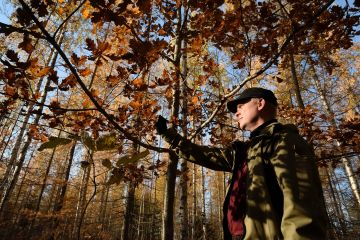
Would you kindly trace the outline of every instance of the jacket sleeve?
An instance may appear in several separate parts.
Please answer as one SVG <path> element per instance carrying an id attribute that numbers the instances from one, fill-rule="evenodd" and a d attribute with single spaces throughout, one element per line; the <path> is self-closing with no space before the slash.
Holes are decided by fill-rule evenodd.
<path id="1" fill-rule="evenodd" d="M 208 168 L 213 170 L 222 171 L 226 171 L 231 172 L 235 159 L 236 146 L 238 146 L 240 142 L 239 143 L 235 143 L 224 149 L 208 147 L 195 144 L 181 136 L 174 129 L 169 129 L 163 136 L 166 141 L 170 144 L 170 148 L 174 149 L 175 153 L 180 157 L 186 160 Z"/>
<path id="2" fill-rule="evenodd" d="M 281 229 L 284 239 L 292 239 L 296 240 L 303 239 L 326 239 L 326 235 L 327 217 L 323 197 L 321 184 L 317 168 L 315 162 L 315 157 L 311 148 L 307 143 L 299 134 L 292 133 L 281 134 L 275 145 L 274 154 L 271 161 L 275 171 L 279 185 L 283 193 L 283 215 L 281 223 Z"/>

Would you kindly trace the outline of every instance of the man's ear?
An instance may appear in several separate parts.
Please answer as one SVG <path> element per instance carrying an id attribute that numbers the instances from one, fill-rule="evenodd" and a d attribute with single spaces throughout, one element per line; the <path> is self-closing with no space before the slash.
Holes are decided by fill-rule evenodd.
<path id="1" fill-rule="evenodd" d="M 258 101 L 258 106 L 257 104 L 258 108 L 259 111 L 264 109 L 265 107 L 266 102 L 265 99 L 261 98 L 259 98 Z"/>

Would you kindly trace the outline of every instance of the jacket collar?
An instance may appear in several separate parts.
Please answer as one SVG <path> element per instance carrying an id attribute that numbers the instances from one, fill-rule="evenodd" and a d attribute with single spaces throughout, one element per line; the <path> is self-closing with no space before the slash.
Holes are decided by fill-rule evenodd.
<path id="1" fill-rule="evenodd" d="M 258 136 L 267 135 L 271 135 L 273 134 L 275 125 L 277 125 L 279 124 L 277 120 L 275 118 L 264 123 L 258 127 L 253 131 L 252 131 L 250 135 L 250 139 L 256 138 Z"/>

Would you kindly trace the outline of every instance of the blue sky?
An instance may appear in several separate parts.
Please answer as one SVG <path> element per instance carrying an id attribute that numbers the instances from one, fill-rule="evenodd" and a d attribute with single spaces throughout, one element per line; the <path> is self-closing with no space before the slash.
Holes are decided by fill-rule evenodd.
<path id="1" fill-rule="evenodd" d="M 13 7 L 12 9 L 10 2 L 6 0 L 0 0 L 0 22 L 5 23 L 10 23 L 9 19 L 10 15 L 13 11 Z"/>

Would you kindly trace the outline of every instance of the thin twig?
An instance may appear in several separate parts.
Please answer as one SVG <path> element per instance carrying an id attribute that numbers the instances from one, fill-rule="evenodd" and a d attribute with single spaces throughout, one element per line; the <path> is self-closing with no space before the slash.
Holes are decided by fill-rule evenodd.
<path id="1" fill-rule="evenodd" d="M 34 103 L 36 105 L 40 106 L 44 106 L 50 109 L 57 110 L 68 111 L 72 112 L 89 111 L 97 110 L 97 108 L 88 108 L 80 109 L 64 108 L 52 106 L 44 103 L 44 104 L 39 102 L 35 100 L 30 99 L 18 96 L 16 96 L 2 92 L 0 92 L 1 95 L 9 96 L 10 97 L 23 100 L 25 101 Z"/>
<path id="2" fill-rule="evenodd" d="M 44 36 L 39 33 L 27 30 L 26 29 L 17 27 L 0 22 L 0 32 L 6 34 L 8 33 L 6 32 L 11 32 L 9 33 L 15 32 L 27 34 L 31 35 L 37 38 L 43 39 L 47 39 Z"/>
<path id="3" fill-rule="evenodd" d="M 47 125 L 43 124 L 37 124 L 37 126 L 44 128 L 52 129 L 54 130 L 63 131 L 63 132 L 68 134 L 70 136 L 74 137 L 78 137 L 77 135 L 71 132 L 66 131 L 61 128 L 51 127 Z M 24 122 L 23 120 L 17 120 L 16 118 L 8 116 L 5 116 L 3 117 L 8 119 L 17 121 L 21 123 L 25 123 Z M 33 123 L 27 122 L 26 125 L 30 125 Z M 16 124 L 15 122 L 14 124 Z"/>
<path id="4" fill-rule="evenodd" d="M 56 30 L 53 35 L 53 38 L 55 38 L 58 32 L 61 28 L 72 16 L 73 15 L 77 12 L 80 8 L 87 0 L 84 0 L 84 1 L 80 3 L 80 4 L 66 19 L 60 24 Z"/>

